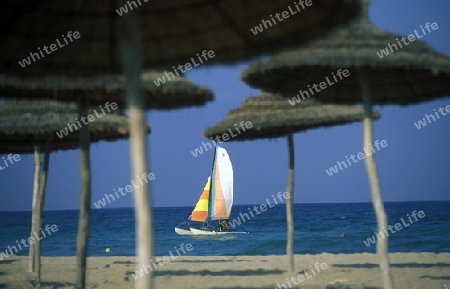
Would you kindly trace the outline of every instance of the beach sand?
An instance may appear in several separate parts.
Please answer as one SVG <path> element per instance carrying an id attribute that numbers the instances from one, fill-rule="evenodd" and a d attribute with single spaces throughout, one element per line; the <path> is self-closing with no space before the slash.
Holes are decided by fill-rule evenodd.
<path id="1" fill-rule="evenodd" d="M 325 253 L 313 255 L 295 255 L 296 273 L 287 273 L 287 256 L 223 256 L 201 257 L 180 256 L 161 266 L 156 263 L 155 278 L 155 287 L 163 289 L 170 288 L 208 288 L 212 289 L 227 288 L 274 288 L 278 285 L 286 285 L 279 288 L 314 288 L 382 288 L 381 276 L 376 255 L 367 253 L 357 254 L 331 254 Z M 405 288 L 443 289 L 445 284 L 450 287 L 450 253 L 391 253 L 390 257 L 396 288 L 401 289 Z M 87 288 L 134 288 L 135 257 L 88 257 Z M 42 288 L 72 288 L 75 280 L 75 257 L 42 257 Z M 27 271 L 27 257 L 12 256 L 0 262 L 0 288 L 29 288 L 31 276 Z M 316 262 L 326 263 L 327 269 L 319 271 L 310 269 Z M 305 280 L 300 283 L 301 278 L 295 279 L 296 285 L 289 279 L 293 277 L 298 278 L 301 274 Z M 290 285 L 286 280 L 290 280 Z"/>

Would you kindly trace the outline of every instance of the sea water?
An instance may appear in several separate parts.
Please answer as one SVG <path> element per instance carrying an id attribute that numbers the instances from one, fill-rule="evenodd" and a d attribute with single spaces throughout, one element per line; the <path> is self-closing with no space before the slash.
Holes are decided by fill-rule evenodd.
<path id="1" fill-rule="evenodd" d="M 192 207 L 176 207 L 154 208 L 155 224 L 155 253 L 159 256 L 165 256 L 189 244 L 194 248 L 182 255 L 204 256 L 211 255 L 285 255 L 286 241 L 286 217 L 285 204 L 279 204 L 257 214 L 253 211 L 253 218 L 249 213 L 249 208 L 253 210 L 254 205 L 235 205 L 229 222 L 247 213 L 248 217 L 241 218 L 241 224 L 238 228 L 249 231 L 249 234 L 244 234 L 213 236 L 189 236 L 177 235 L 174 231 L 174 227 L 186 219 L 192 211 Z M 324 252 L 333 253 L 349 253 L 376 252 L 376 245 L 367 246 L 364 241 L 378 233 L 375 215 L 371 203 L 347 203 L 331 204 L 294 204 L 295 226 L 295 253 L 303 253 L 316 254 Z M 389 237 L 389 252 L 450 252 L 450 200 L 438 202 L 394 202 L 385 204 L 388 217 L 388 223 L 393 228 L 403 220 L 402 229 L 394 232 L 387 230 Z M 90 238 L 88 250 L 88 256 L 135 256 L 135 223 L 133 208 L 120 209 L 93 209 L 91 216 Z M 64 211 L 45 211 L 44 216 L 44 224 L 57 225 L 58 231 L 46 236 L 42 241 L 42 255 L 47 256 L 76 256 L 76 238 L 79 212 L 75 210 Z M 15 245 L 23 239 L 27 240 L 30 234 L 31 212 L 0 212 L 0 253 Z M 423 211 L 424 216 L 415 220 L 412 216 L 413 211 Z M 28 255 L 28 249 L 23 246 L 15 255 Z M 110 253 L 106 252 L 106 248 L 110 248 Z"/>

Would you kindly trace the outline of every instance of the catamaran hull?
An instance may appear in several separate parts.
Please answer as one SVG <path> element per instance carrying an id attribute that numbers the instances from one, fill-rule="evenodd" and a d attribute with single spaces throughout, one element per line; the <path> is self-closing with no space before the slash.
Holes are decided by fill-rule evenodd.
<path id="1" fill-rule="evenodd" d="M 180 235 L 193 235 L 193 233 L 189 230 L 182 229 L 177 227 L 175 227 L 175 232 Z"/>
<path id="2" fill-rule="evenodd" d="M 234 234 L 245 234 L 249 232 L 230 231 L 214 231 L 216 230 L 209 231 L 192 228 L 190 228 L 190 232 L 191 231 L 193 235 L 217 235 Z"/>

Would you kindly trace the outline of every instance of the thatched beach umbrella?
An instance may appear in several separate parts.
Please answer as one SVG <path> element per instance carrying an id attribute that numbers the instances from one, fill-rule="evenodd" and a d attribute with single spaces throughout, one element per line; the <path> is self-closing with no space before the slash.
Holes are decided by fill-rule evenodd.
<path id="1" fill-rule="evenodd" d="M 84 77 L 44 77 L 22 78 L 0 75 L 0 84 L 3 98 L 14 97 L 18 95 L 22 98 L 48 98 L 69 101 L 77 101 L 82 96 L 89 96 L 89 104 L 100 106 L 99 110 L 107 110 L 104 99 L 117 99 L 118 107 L 123 109 L 125 105 L 123 97 L 125 86 L 125 78 L 120 75 L 108 75 Z M 147 109 L 174 109 L 189 106 L 198 106 L 214 99 L 213 91 L 205 87 L 196 85 L 183 77 L 177 77 L 162 85 L 159 79 L 163 73 L 154 71 L 149 71 L 142 74 L 141 78 L 144 88 L 144 104 Z M 84 138 L 77 136 L 77 140 L 85 140 L 81 146 L 82 170 L 82 187 L 80 213 L 80 222 L 77 245 L 78 280 L 85 280 L 86 256 L 89 235 L 90 187 L 90 169 L 88 157 L 89 138 Z M 80 112 L 78 118 L 87 116 L 87 112 Z M 82 134 L 85 127 L 81 127 L 80 134 Z M 79 107 L 85 111 L 85 107 Z"/>
<path id="2" fill-rule="evenodd" d="M 0 105 L 0 151 L 19 154 L 33 152 L 35 145 L 42 146 L 48 142 L 49 136 L 52 136 L 51 147 L 51 151 L 66 150 L 72 150 L 79 147 L 79 136 L 75 131 L 79 129 L 68 130 L 67 136 L 59 132 L 70 124 L 76 124 L 77 114 L 77 104 L 72 102 L 64 102 L 49 100 L 19 100 L 9 99 Z M 118 112 L 103 114 L 97 107 L 91 107 L 91 114 L 95 115 L 92 111 L 96 109 L 99 117 L 97 117 L 88 125 L 91 143 L 102 141 L 113 141 L 129 137 L 129 118 Z M 63 136 L 61 139 L 56 132 Z"/>
<path id="3" fill-rule="evenodd" d="M 77 0 L 63 4 L 56 0 L 52 0 L 31 4 L 23 0 L 3 4 L 0 20 L 0 26 L 6 28 L 0 32 L 2 43 L 2 49 L 0 53 L 0 72 L 22 76 L 62 75 L 71 76 L 107 74 L 123 72 L 118 44 L 123 35 L 128 40 L 137 35 L 142 41 L 142 56 L 137 54 L 145 68 L 159 68 L 172 69 L 172 65 L 184 64 L 193 58 L 196 63 L 200 63 L 197 54 L 201 55 L 204 50 L 213 50 L 215 54 L 214 58 L 203 59 L 203 63 L 212 62 L 223 62 L 230 63 L 298 44 L 321 35 L 337 25 L 348 21 L 359 13 L 359 4 L 357 0 L 313 0 L 295 4 L 291 0 L 273 1 L 267 0 L 221 1 L 214 2 L 202 0 L 153 1 L 149 3 L 144 1 L 97 1 Z M 143 27 L 137 31 L 119 31 L 136 16 L 138 27 Z M 255 35 L 253 31 L 255 26 L 260 26 L 263 30 Z M 30 65 L 23 62 L 29 56 Z M 128 33 L 122 35 L 117 31 Z"/>
<path id="4" fill-rule="evenodd" d="M 81 94 L 89 96 L 89 101 L 91 105 L 104 105 L 106 101 L 113 101 L 117 103 L 119 108 L 126 109 L 124 94 L 126 84 L 125 79 L 122 75 L 100 75 L 80 77 L 52 76 L 21 78 L 2 74 L 0 74 L 0 85 L 1 97 L 8 98 L 21 98 L 36 99 L 43 98 L 64 101 L 77 101 L 77 96 Z M 209 88 L 197 85 L 185 78 L 180 76 L 169 80 L 165 79 L 166 83 L 162 83 L 160 79 L 166 74 L 161 71 L 146 71 L 141 76 L 143 88 L 144 104 L 146 109 L 175 109 L 190 106 L 200 106 L 206 104 L 206 102 L 214 100 L 214 94 Z"/>
<path id="5" fill-rule="evenodd" d="M 280 1 L 258 0 L 213 2 L 204 0 L 153 1 L 147 5 L 137 1 L 107 1 L 107 5 L 93 1 L 77 0 L 63 5 L 55 0 L 31 4 L 8 3 L 3 6 L 0 22 L 5 28 L 0 36 L 5 39 L 0 56 L 0 72 L 19 76 L 32 76 L 45 74 L 74 76 L 124 72 L 126 79 L 127 106 L 130 111 L 131 135 L 131 157 L 134 176 L 147 172 L 147 156 L 142 91 L 140 77 L 142 68 L 171 67 L 184 64 L 204 51 L 214 51 L 214 60 L 209 59 L 206 63 L 231 62 L 294 45 L 318 36 L 336 25 L 348 21 L 359 12 L 358 0 L 315 0 L 313 4 L 296 4 L 292 12 L 291 1 L 284 0 Z M 136 190 L 137 268 L 150 264 L 152 260 L 153 236 L 151 232 L 152 215 L 149 188 L 145 184 Z M 52 55 L 34 60 L 41 46 L 62 41 L 65 47 L 50 46 Z M 152 273 L 136 280 L 136 288 L 152 288 Z M 262 30 L 257 36 L 252 31 L 256 25 Z M 280 17 L 281 10 L 282 20 L 278 23 L 271 16 Z M 29 57 L 30 64 L 26 65 L 22 59 Z M 292 15 L 292 22 L 284 17 Z M 77 287 L 84 288 L 83 280 Z M 32 11 L 32 17 L 28 16 L 27 10 Z M 141 27 L 145 28 L 141 36 Z"/>
<path id="6" fill-rule="evenodd" d="M 405 37 L 378 29 L 368 20 L 368 9 L 369 1 L 365 1 L 364 13 L 348 26 L 337 30 L 324 38 L 313 41 L 295 50 L 275 55 L 265 62 L 253 64 L 242 75 L 243 80 L 249 84 L 273 92 L 280 92 L 289 96 L 295 95 L 297 103 L 308 97 L 317 97 L 320 101 L 351 104 L 363 102 L 365 110 L 364 131 L 364 146 L 372 145 L 372 122 L 369 116 L 372 110 L 372 104 L 394 104 L 407 105 L 450 95 L 450 58 L 437 52 L 419 38 L 437 28 L 437 23 L 426 23 L 423 31 L 417 31 Z M 366 157 L 366 165 L 371 186 L 373 204 L 377 219 L 378 232 L 387 227 L 387 219 L 383 204 L 374 154 Z M 383 276 L 384 289 L 392 289 L 393 285 L 388 256 L 388 236 L 377 241 L 377 251 L 380 257 L 380 266 Z M 345 74 L 341 73 L 346 69 L 350 70 Z M 321 91 L 313 90 L 314 86 Z"/>
<path id="7" fill-rule="evenodd" d="M 124 77 L 119 75 L 108 75 L 85 77 L 62 77 L 20 78 L 1 75 L 0 80 L 4 97 L 12 97 L 19 95 L 24 98 L 39 98 L 44 97 L 61 100 L 76 100 L 81 95 L 89 95 L 89 103 L 103 107 L 105 99 L 117 99 L 119 108 L 124 108 L 125 104 L 123 99 L 125 84 Z M 196 85 L 182 77 L 177 77 L 163 84 L 157 81 L 163 73 L 154 71 L 143 73 L 141 78 L 144 88 L 144 104 L 147 109 L 173 109 L 181 107 L 203 105 L 208 101 L 213 100 L 214 96 L 211 90 L 205 87 Z M 78 280 L 85 280 L 86 255 L 89 232 L 90 191 L 89 166 L 86 157 L 87 153 L 82 153 L 83 164 L 82 169 L 84 187 L 82 187 L 80 214 L 80 225 L 77 244 Z M 86 113 L 80 113 L 80 116 L 86 116 Z"/>
<path id="8" fill-rule="evenodd" d="M 35 159 L 35 169 L 33 191 L 33 197 L 31 237 L 39 236 L 39 230 L 43 223 L 42 211 L 43 212 L 48 171 L 50 151 L 65 150 L 71 150 L 79 147 L 79 134 L 75 132 L 65 135 L 60 131 L 67 128 L 69 122 L 76 125 L 77 111 L 77 105 L 73 103 L 50 101 L 38 101 L 8 100 L 0 106 L 0 152 L 7 153 L 25 154 L 34 153 Z M 89 133 L 93 143 L 102 140 L 111 141 L 129 137 L 129 122 L 127 117 L 119 113 L 105 114 L 99 113 L 100 117 L 88 125 Z M 36 273 L 36 283 L 40 283 L 40 273 L 41 269 L 40 262 L 40 238 L 37 238 L 36 243 L 30 244 L 30 271 Z M 44 160 L 41 173 L 40 152 L 40 147 L 45 147 Z"/>
<path id="9" fill-rule="evenodd" d="M 242 121 L 251 123 L 251 128 L 241 132 L 229 140 L 236 141 L 251 140 L 265 138 L 275 138 L 287 136 L 289 156 L 289 166 L 287 191 L 290 195 L 286 202 L 287 231 L 288 233 L 287 238 L 286 253 L 289 259 L 289 270 L 294 273 L 294 216 L 293 212 L 294 190 L 294 158 L 293 133 L 304 131 L 311 129 L 341 125 L 363 120 L 364 116 L 364 111 L 362 107 L 353 105 L 327 105 L 313 99 L 306 100 L 294 106 L 290 105 L 286 100 L 286 98 L 279 95 L 267 93 L 263 93 L 258 96 L 247 99 L 239 108 L 231 110 L 226 118 L 213 127 L 207 129 L 204 134 L 207 137 L 214 138 L 227 134 L 230 128 L 233 128 Z M 379 118 L 379 112 L 373 112 L 373 118 Z"/>

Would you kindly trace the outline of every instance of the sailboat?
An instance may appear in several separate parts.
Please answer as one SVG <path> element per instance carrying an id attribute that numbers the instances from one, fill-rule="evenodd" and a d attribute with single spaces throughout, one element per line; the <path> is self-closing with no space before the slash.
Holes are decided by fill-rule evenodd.
<path id="1" fill-rule="evenodd" d="M 227 221 L 230 216 L 233 204 L 233 170 L 231 162 L 227 152 L 225 149 L 216 145 L 213 160 L 212 172 L 195 207 L 187 221 L 174 228 L 176 233 L 182 235 L 217 235 L 243 233 L 249 233 L 229 228 L 225 228 L 222 226 L 211 226 L 212 221 L 218 221 L 219 223 L 224 220 Z M 191 222 L 199 222 L 197 226 Z"/>

